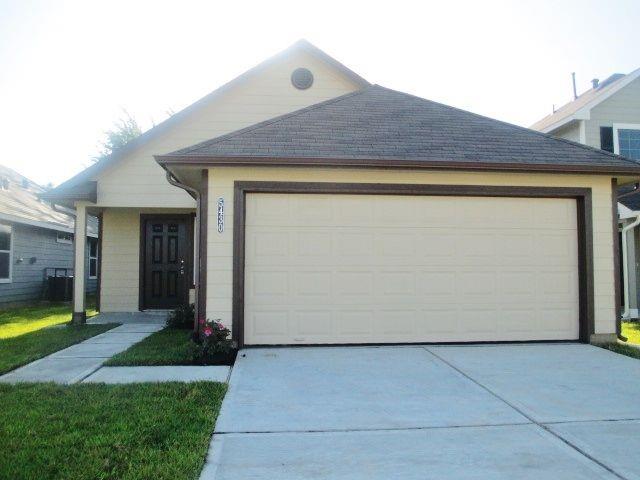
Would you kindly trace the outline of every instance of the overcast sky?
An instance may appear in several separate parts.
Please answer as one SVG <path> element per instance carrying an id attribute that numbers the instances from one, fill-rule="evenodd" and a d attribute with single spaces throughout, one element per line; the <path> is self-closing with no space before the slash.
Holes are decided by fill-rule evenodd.
<path id="1" fill-rule="evenodd" d="M 614 72 L 627 73 L 640 66 L 640 1 L 541 0 L 529 1 L 412 2 L 294 1 L 133 1 L 0 0 L 0 162 L 43 184 L 61 182 L 86 167 L 108 128 L 122 115 L 122 108 L 130 112 L 145 129 L 166 118 L 168 110 L 177 111 L 303 37 L 372 82 L 527 127 L 550 112 L 553 104 L 560 105 L 572 99 L 570 72 L 576 71 L 579 92 L 589 88 L 592 77 L 603 79 Z"/>

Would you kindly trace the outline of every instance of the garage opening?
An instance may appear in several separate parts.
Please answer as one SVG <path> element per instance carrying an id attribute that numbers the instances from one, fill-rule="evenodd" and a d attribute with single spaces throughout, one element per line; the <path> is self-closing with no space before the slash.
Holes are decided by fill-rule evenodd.
<path id="1" fill-rule="evenodd" d="M 580 333 L 577 203 L 575 198 L 544 198 L 274 193 L 246 193 L 244 230 L 244 343 L 248 345 L 457 342 L 557 340 L 576 340 Z"/>

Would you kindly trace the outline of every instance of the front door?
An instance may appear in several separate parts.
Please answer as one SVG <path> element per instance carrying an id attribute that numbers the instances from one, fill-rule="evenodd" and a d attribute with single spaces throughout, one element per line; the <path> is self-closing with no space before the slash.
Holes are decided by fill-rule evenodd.
<path id="1" fill-rule="evenodd" d="M 147 308 L 170 309 L 188 302 L 188 263 L 190 258 L 187 216 L 143 216 L 141 228 L 143 235 L 142 242 L 143 248 L 141 253 L 142 257 L 141 308 Z"/>

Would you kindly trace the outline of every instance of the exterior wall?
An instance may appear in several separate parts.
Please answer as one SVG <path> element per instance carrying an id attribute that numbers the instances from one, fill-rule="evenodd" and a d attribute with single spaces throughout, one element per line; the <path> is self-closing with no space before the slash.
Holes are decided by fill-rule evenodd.
<path id="1" fill-rule="evenodd" d="M 640 244 L 640 232 L 637 228 L 633 230 L 633 238 L 628 244 L 632 246 L 633 252 L 629 254 L 629 260 L 630 266 L 629 271 L 633 281 L 630 281 L 631 300 L 630 304 L 632 311 L 632 317 L 636 318 L 640 317 L 640 288 L 637 287 L 640 285 L 640 256 L 639 252 Z"/>
<path id="2" fill-rule="evenodd" d="M 139 310 L 139 273 L 140 251 L 140 215 L 146 213 L 191 213 L 195 210 L 183 209 L 158 209 L 108 208 L 103 211 L 102 246 L 101 299 L 101 312 L 131 312 Z M 190 299 L 194 294 L 190 293 Z"/>
<path id="3" fill-rule="evenodd" d="M 0 283 L 0 305 L 18 302 L 44 300 L 44 268 L 73 268 L 73 244 L 57 243 L 57 231 L 17 224 L 12 224 L 12 283 Z M 86 291 L 93 294 L 96 290 L 97 279 L 86 279 Z M 88 251 L 85 257 L 86 270 L 88 273 Z M 35 256 L 35 264 L 29 261 Z M 19 258 L 24 260 L 18 264 Z"/>
<path id="4" fill-rule="evenodd" d="M 313 104 L 357 90 L 357 85 L 329 66 L 308 53 L 298 52 L 271 64 L 204 105 L 197 107 L 185 118 L 160 135 L 139 148 L 101 174 L 98 180 L 98 206 L 139 207 L 195 208 L 195 203 L 185 192 L 167 183 L 164 170 L 155 162 L 153 155 L 167 153 L 253 124 Z M 290 74 L 297 67 L 307 67 L 314 73 L 314 82 L 311 88 L 299 91 L 291 85 Z"/>
<path id="5" fill-rule="evenodd" d="M 562 138 L 576 142 L 580 143 L 580 127 L 579 123 L 573 123 L 568 126 L 564 127 L 553 132 L 554 136 Z"/>
<path id="6" fill-rule="evenodd" d="M 630 301 L 629 303 L 631 311 L 631 318 L 638 318 L 638 297 L 640 293 L 638 290 L 638 276 L 640 272 L 638 272 L 638 228 L 626 233 L 627 237 L 628 256 L 627 263 L 628 261 L 629 283 Z"/>
<path id="7" fill-rule="evenodd" d="M 610 334 L 616 332 L 616 323 L 614 299 L 614 277 L 611 194 L 611 179 L 607 176 L 500 173 L 458 173 L 427 171 L 389 170 L 255 168 L 211 168 L 209 172 L 209 209 L 207 249 L 207 317 L 220 318 L 225 325 L 231 326 L 232 316 L 232 293 L 233 185 L 235 180 L 272 181 L 316 181 L 337 182 L 446 184 L 566 187 L 587 187 L 593 190 L 593 237 L 594 271 L 595 334 Z M 225 199 L 225 228 L 223 233 L 217 233 L 216 212 L 216 202 L 220 196 Z"/>
<path id="8" fill-rule="evenodd" d="M 611 127 L 615 123 L 630 123 L 640 124 L 640 79 L 637 79 L 618 92 L 595 107 L 591 111 L 590 120 L 586 120 L 586 144 L 593 147 L 600 148 L 600 126 L 606 126 Z"/>

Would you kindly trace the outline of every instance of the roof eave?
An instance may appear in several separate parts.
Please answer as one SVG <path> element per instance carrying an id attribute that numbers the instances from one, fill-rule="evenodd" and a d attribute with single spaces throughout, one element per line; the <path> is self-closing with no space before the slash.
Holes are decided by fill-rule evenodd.
<path id="1" fill-rule="evenodd" d="M 558 164 L 554 165 L 513 163 L 471 162 L 419 160 L 377 159 L 355 158 L 320 158 L 298 157 L 244 157 L 198 156 L 156 155 L 155 159 L 164 168 L 170 170 L 179 166 L 204 168 L 213 167 L 255 166 L 270 167 L 319 167 L 342 168 L 416 169 L 472 171 L 520 172 L 583 174 L 634 175 L 640 176 L 640 166 L 609 166 L 584 164 L 576 165 Z"/>
<path id="2" fill-rule="evenodd" d="M 78 201 L 85 201 L 91 203 L 97 203 L 97 181 L 88 181 L 73 187 L 63 188 L 59 187 L 48 192 L 39 195 L 40 199 L 63 205 L 72 205 Z"/>
<path id="3" fill-rule="evenodd" d="M 590 113 L 592 109 L 638 78 L 640 78 L 640 67 L 624 77 L 608 86 L 597 96 L 576 111 L 545 127 L 536 128 L 537 122 L 530 127 L 545 133 L 549 133 L 569 123 L 574 120 L 590 120 Z"/>
<path id="4" fill-rule="evenodd" d="M 66 226 L 58 223 L 42 221 L 33 220 L 18 216 L 0 213 L 0 221 L 9 222 L 7 223 L 17 224 L 40 228 L 48 230 L 57 231 L 67 233 L 74 233 L 74 229 L 73 226 Z M 98 234 L 93 232 L 88 231 L 87 236 L 94 238 L 98 238 Z"/>

